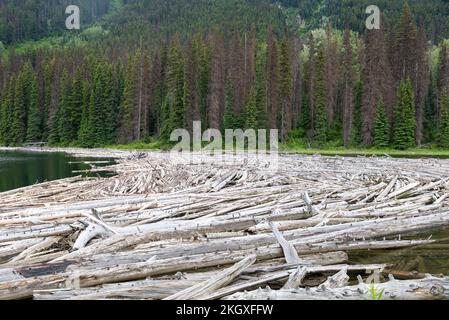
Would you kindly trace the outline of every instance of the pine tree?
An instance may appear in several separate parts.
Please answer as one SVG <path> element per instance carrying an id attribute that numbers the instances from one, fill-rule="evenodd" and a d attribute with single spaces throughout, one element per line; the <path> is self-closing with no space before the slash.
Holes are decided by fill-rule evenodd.
<path id="1" fill-rule="evenodd" d="M 354 105 L 354 122 L 351 141 L 352 141 L 352 145 L 357 146 L 361 145 L 363 141 L 363 119 L 362 115 L 363 91 L 363 81 L 358 81 L 355 87 L 355 100 Z"/>
<path id="2" fill-rule="evenodd" d="M 245 115 L 245 129 L 251 129 L 258 130 L 257 108 L 257 100 L 256 93 L 255 89 L 253 89 L 250 94 L 250 96 L 248 102 L 246 106 Z"/>
<path id="3" fill-rule="evenodd" d="M 382 99 L 380 98 L 377 106 L 376 115 L 374 126 L 374 137 L 373 146 L 380 148 L 384 148 L 389 146 L 390 134 L 388 121 L 385 106 Z"/>
<path id="4" fill-rule="evenodd" d="M 43 115 L 41 110 L 38 104 L 38 85 L 36 76 L 33 72 L 29 80 L 29 88 L 28 86 L 29 94 L 28 116 L 27 131 L 27 136 L 26 140 L 29 142 L 36 142 L 41 140 L 43 133 Z"/>
<path id="5" fill-rule="evenodd" d="M 281 41 L 280 50 L 279 64 L 280 76 L 279 82 L 280 86 L 280 106 L 279 119 L 278 123 L 281 130 L 280 137 L 283 142 L 285 142 L 288 134 L 291 130 L 292 120 L 291 100 L 292 87 L 293 79 L 292 81 L 291 58 L 291 50 L 290 41 L 286 33 Z"/>
<path id="6" fill-rule="evenodd" d="M 15 146 L 20 145 L 25 142 L 26 138 L 27 128 L 27 112 L 29 105 L 30 99 L 29 84 L 29 80 L 32 74 L 32 68 L 30 63 L 26 63 L 23 67 L 18 77 L 15 89 L 14 104 L 12 121 L 11 132 L 11 143 Z"/>
<path id="7" fill-rule="evenodd" d="M 344 38 L 343 44 L 344 48 L 343 65 L 342 63 L 343 73 L 342 77 L 343 89 L 343 134 L 344 146 L 349 147 L 351 143 L 352 134 L 353 130 L 354 118 L 354 83 L 353 60 L 353 53 L 351 43 L 351 34 L 349 29 L 345 29 Z"/>
<path id="8" fill-rule="evenodd" d="M 257 114 L 258 128 L 262 129 L 266 129 L 268 120 L 267 115 L 266 92 L 266 76 L 265 72 L 266 60 L 266 50 L 264 46 L 263 48 L 259 48 L 258 52 L 259 52 L 256 58 L 256 96 Z"/>
<path id="9" fill-rule="evenodd" d="M 49 111 L 51 107 L 52 91 L 52 83 L 54 79 L 53 69 L 52 64 L 48 63 L 44 65 L 43 78 L 43 95 L 42 118 L 42 140 L 46 142 L 49 138 L 50 130 L 49 126 L 50 124 Z"/>
<path id="10" fill-rule="evenodd" d="M 227 83 L 226 98 L 226 103 L 224 116 L 223 121 L 223 127 L 222 125 L 223 130 L 230 129 L 235 129 L 235 122 L 234 109 L 233 94 L 232 83 L 229 79 Z"/>
<path id="11" fill-rule="evenodd" d="M 78 139 L 79 143 L 82 147 L 89 148 L 93 147 L 94 145 L 93 132 L 91 124 L 90 115 L 91 85 L 86 81 L 83 82 L 83 87 L 82 91 L 83 95 L 82 104 L 81 118 L 80 129 L 78 135 Z"/>
<path id="12" fill-rule="evenodd" d="M 313 88 L 314 86 L 313 98 L 315 109 L 314 126 L 314 141 L 320 146 L 324 144 L 327 140 L 327 123 L 326 100 L 325 77 L 325 59 L 324 54 L 322 46 L 318 51 L 316 58 L 316 75 Z"/>
<path id="13" fill-rule="evenodd" d="M 277 116 L 279 113 L 279 81 L 278 48 L 276 39 L 273 33 L 272 27 L 270 24 L 267 34 L 267 50 L 266 67 L 267 89 L 267 96 L 266 100 L 267 106 L 268 129 L 277 129 Z"/>
<path id="14" fill-rule="evenodd" d="M 79 68 L 75 73 L 71 87 L 71 92 L 68 103 L 69 103 L 70 130 L 70 142 L 76 141 L 78 137 L 78 133 L 80 129 L 82 112 L 83 102 L 83 77 L 82 72 Z"/>
<path id="15" fill-rule="evenodd" d="M 71 81 L 67 72 L 68 71 L 64 71 L 61 78 L 61 84 L 59 104 L 58 111 L 58 123 L 59 143 L 63 146 L 68 146 L 72 140 L 72 133 L 71 114 L 70 97 L 72 88 L 71 87 Z"/>
<path id="16" fill-rule="evenodd" d="M 410 79 L 401 82 L 399 89 L 395 113 L 394 126 L 394 147 L 400 150 L 404 150 L 415 146 L 415 131 L 416 129 L 415 104 L 412 87 L 411 80 Z"/>
<path id="17" fill-rule="evenodd" d="M 119 143 L 129 143 L 135 139 L 133 127 L 134 127 L 135 117 L 136 113 L 135 111 L 137 103 L 136 101 L 137 93 L 137 76 L 135 60 L 133 57 L 129 57 L 125 76 L 124 89 L 123 102 L 121 112 L 120 111 L 121 117 L 119 140 L 118 138 Z"/>
<path id="18" fill-rule="evenodd" d="M 93 138 L 96 146 L 102 146 L 107 144 L 107 130 L 105 121 L 107 116 L 108 107 L 107 106 L 110 102 L 110 96 L 112 88 L 111 79 L 109 79 L 107 71 L 108 67 L 105 63 L 100 63 L 96 68 L 93 86 L 93 89 L 90 102 L 90 122 L 91 122 Z"/>
<path id="19" fill-rule="evenodd" d="M 442 148 L 449 149 L 449 91 L 448 91 L 443 94 L 442 95 L 440 101 L 440 110 L 441 114 L 440 118 L 439 139 L 439 144 Z"/>
<path id="20" fill-rule="evenodd" d="M 16 80 L 15 76 L 12 76 L 6 86 L 4 91 L 0 105 L 0 144 L 6 146 L 10 145 L 12 141 L 11 132 L 11 125 L 12 121 L 14 104 L 15 88 L 15 84 Z"/>
<path id="21" fill-rule="evenodd" d="M 184 59 L 179 41 L 178 39 L 175 39 L 171 46 L 168 61 L 167 83 L 168 83 L 170 109 L 168 122 L 165 137 L 164 135 L 165 141 L 169 139 L 168 133 L 176 129 L 185 127 L 184 89 Z"/>

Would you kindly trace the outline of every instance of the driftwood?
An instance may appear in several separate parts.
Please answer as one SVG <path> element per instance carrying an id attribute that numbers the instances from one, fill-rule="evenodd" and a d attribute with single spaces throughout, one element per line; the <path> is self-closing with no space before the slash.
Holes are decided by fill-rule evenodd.
<path id="1" fill-rule="evenodd" d="M 268 289 L 242 293 L 238 293 L 225 298 L 229 300 L 373 300 L 371 291 L 373 288 L 366 284 L 363 283 L 356 286 L 348 286 L 332 288 L 333 287 L 322 287 L 305 289 L 275 290 Z M 449 296 L 449 277 L 437 278 L 429 276 L 419 280 L 406 280 L 402 281 L 396 280 L 391 280 L 387 282 L 376 285 L 374 289 L 381 299 L 386 300 L 436 300 L 443 299 L 447 300 Z"/>
<path id="2" fill-rule="evenodd" d="M 105 167 L 103 160 L 87 162 L 93 172 L 104 170 L 114 172 L 114 176 L 99 178 L 76 177 L 49 182 L 0 193 L 0 298 L 73 299 L 198 299 L 242 298 L 245 290 L 257 290 L 247 294 L 244 298 L 333 298 L 348 297 L 364 299 L 363 286 L 347 286 L 348 277 L 367 276 L 366 271 L 379 269 L 389 276 L 384 266 L 357 266 L 343 265 L 352 251 L 405 248 L 432 244 L 433 240 L 427 237 L 418 240 L 409 236 L 449 226 L 449 185 L 443 174 L 449 172 L 449 161 L 432 159 L 351 158 L 308 156 L 280 156 L 278 170 L 269 169 L 266 159 L 237 163 L 218 163 L 215 158 L 194 155 L 187 164 L 179 157 L 162 153 L 130 153 L 125 151 L 69 149 L 72 154 L 117 159 L 115 164 Z M 408 274 L 396 270 L 390 272 L 403 280 L 385 282 L 385 298 L 446 298 L 445 280 Z M 437 288 L 438 295 L 421 294 L 421 290 L 409 292 L 404 289 L 409 284 L 421 285 L 425 293 L 430 282 Z M 280 290 L 260 291 L 256 289 L 267 285 Z M 319 284 L 311 275 L 323 280 Z"/>

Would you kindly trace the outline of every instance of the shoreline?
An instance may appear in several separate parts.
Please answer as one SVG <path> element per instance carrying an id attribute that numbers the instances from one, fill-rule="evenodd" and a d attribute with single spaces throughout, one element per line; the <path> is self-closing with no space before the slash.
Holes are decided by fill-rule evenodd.
<path id="1" fill-rule="evenodd" d="M 317 155 L 325 157 L 346 157 L 350 158 L 357 157 L 381 157 L 411 159 L 449 159 L 449 150 L 414 149 L 405 151 L 387 149 L 389 150 L 365 149 L 304 149 L 287 148 L 279 151 L 279 156 L 315 156 Z M 92 149 L 73 147 L 0 147 L 0 151 L 38 152 L 49 153 L 55 153 L 59 152 L 68 154 L 77 157 L 110 158 L 125 158 L 136 153 L 154 154 L 155 153 L 167 153 L 167 151 L 157 149 L 125 148 L 96 148 Z"/>

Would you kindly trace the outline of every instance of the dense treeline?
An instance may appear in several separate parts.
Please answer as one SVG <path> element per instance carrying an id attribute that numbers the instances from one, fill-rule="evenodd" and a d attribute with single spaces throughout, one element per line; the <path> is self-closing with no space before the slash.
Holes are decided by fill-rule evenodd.
<path id="1" fill-rule="evenodd" d="M 193 121 L 202 121 L 203 128 L 232 129 L 279 128 L 281 140 L 316 146 L 390 146 L 400 149 L 431 143 L 449 148 L 449 77 L 448 42 L 442 42 L 434 47 L 428 40 L 424 25 L 418 25 L 406 3 L 397 24 L 389 25 L 384 21 L 380 30 L 366 31 L 363 37 L 349 30 L 339 31 L 329 25 L 323 30 L 315 30 L 302 40 L 285 28 L 283 32 L 269 25 L 261 35 L 256 24 L 244 32 L 239 29 L 219 31 L 214 28 L 188 37 L 178 34 L 150 46 L 142 36 L 137 49 L 114 46 L 44 50 L 19 55 L 12 52 L 0 62 L 0 145 L 19 145 L 25 142 L 46 141 L 53 145 L 77 145 L 89 147 L 143 140 L 155 137 L 167 141 L 173 129 L 184 128 L 191 130 Z"/>

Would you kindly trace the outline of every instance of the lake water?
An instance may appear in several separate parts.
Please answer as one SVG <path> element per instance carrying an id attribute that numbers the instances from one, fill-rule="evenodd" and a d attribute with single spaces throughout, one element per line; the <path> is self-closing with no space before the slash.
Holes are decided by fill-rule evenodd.
<path id="1" fill-rule="evenodd" d="M 90 169 L 90 166 L 78 162 L 85 161 L 97 161 L 106 159 L 79 158 L 75 158 L 63 153 L 45 153 L 0 151 L 0 192 L 6 191 L 30 185 L 37 183 L 75 176 L 81 174 L 73 171 Z M 107 160 L 113 162 L 112 158 Z"/>

